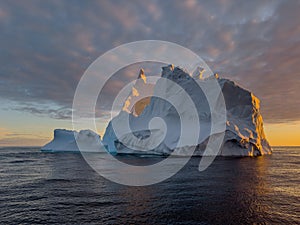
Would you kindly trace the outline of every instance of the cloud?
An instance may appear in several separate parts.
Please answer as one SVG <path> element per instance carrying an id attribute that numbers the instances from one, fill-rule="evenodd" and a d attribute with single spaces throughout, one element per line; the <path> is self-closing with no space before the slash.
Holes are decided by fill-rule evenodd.
<path id="1" fill-rule="evenodd" d="M 278 0 L 272 1 L 258 0 L 241 2 L 232 0 L 212 1 L 137 1 L 126 2 L 122 1 L 98 1 L 86 3 L 79 1 L 72 2 L 66 1 L 38 1 L 30 0 L 25 2 L 17 1 L 1 1 L 0 6 L 1 51 L 0 56 L 0 98 L 14 102 L 16 110 L 23 111 L 58 119 L 69 119 L 72 101 L 76 86 L 88 65 L 106 51 L 120 44 L 145 39 L 156 39 L 174 42 L 189 48 L 205 59 L 211 68 L 222 76 L 232 79 L 253 92 L 262 100 L 263 116 L 267 122 L 280 122 L 300 120 L 299 78 L 300 38 L 299 14 L 300 2 Z M 112 99 L 120 88 L 136 75 L 121 71 L 105 90 L 106 99 Z"/>
<path id="2" fill-rule="evenodd" d="M 26 112 L 39 116 L 48 116 L 49 118 L 56 119 L 71 119 L 72 117 L 72 111 L 71 109 L 66 107 L 62 107 L 57 109 L 50 108 L 50 109 L 46 107 L 41 108 L 40 106 L 22 106 L 13 108 L 15 110 Z"/>

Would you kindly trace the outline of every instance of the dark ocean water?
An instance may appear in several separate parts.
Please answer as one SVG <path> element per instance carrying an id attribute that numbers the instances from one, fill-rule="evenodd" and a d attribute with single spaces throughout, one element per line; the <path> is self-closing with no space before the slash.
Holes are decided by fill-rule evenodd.
<path id="1" fill-rule="evenodd" d="M 200 158 L 194 158 L 177 174 L 164 182 L 150 186 L 142 187 L 129 187 L 113 183 L 101 177 L 89 167 L 80 154 L 68 153 L 41 153 L 38 148 L 0 148 L 0 224 L 48 224 L 52 223 L 61 224 L 256 224 L 300 224 L 300 147 L 276 147 L 273 155 L 254 158 L 217 158 L 207 170 L 201 173 L 197 170 Z M 125 159 L 134 162 L 140 158 L 132 157 Z M 146 159 L 152 161 L 151 157 Z"/>

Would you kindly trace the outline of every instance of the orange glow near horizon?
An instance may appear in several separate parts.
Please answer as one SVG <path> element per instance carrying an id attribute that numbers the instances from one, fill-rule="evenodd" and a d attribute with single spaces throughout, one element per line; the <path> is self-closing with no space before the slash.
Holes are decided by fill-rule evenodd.
<path id="1" fill-rule="evenodd" d="M 41 146 L 53 139 L 53 129 L 58 128 L 72 129 L 72 125 L 71 122 L 64 122 L 60 121 L 49 124 L 49 121 L 47 121 L 41 126 L 43 120 L 46 120 L 46 118 L 39 118 L 40 121 L 34 125 L 31 122 L 31 128 L 29 132 L 27 125 L 24 121 L 22 126 L 19 125 L 18 129 L 13 129 L 13 127 L 8 126 L 4 127 L 0 127 L 0 146 Z M 300 146 L 300 121 L 286 123 L 274 124 L 265 123 L 264 128 L 267 139 L 271 146 Z M 106 124 L 102 124 L 98 122 L 98 132 L 102 137 L 105 130 Z M 39 126 L 36 124 L 40 124 Z"/>
<path id="2" fill-rule="evenodd" d="M 271 146 L 300 146 L 300 121 L 295 122 L 286 123 L 278 124 L 264 124 L 264 128 L 266 136 Z"/>

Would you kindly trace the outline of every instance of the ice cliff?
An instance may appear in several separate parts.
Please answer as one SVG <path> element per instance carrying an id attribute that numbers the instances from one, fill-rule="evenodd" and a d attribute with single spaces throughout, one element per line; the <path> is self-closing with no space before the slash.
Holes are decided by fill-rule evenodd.
<path id="1" fill-rule="evenodd" d="M 167 155 L 174 151 L 179 155 L 184 155 L 187 149 L 191 148 L 195 148 L 194 155 L 202 155 L 209 139 L 214 137 L 218 134 L 211 131 L 211 126 L 209 105 L 204 93 L 195 82 L 197 78 L 209 93 L 213 81 L 217 81 L 222 91 L 226 106 L 226 119 L 225 134 L 221 148 L 217 155 L 230 156 L 255 156 L 271 154 L 272 150 L 266 138 L 263 127 L 263 120 L 260 111 L 260 100 L 252 93 L 239 86 L 234 82 L 227 79 L 219 78 L 217 74 L 207 78 L 202 77 L 203 70 L 199 68 L 191 75 L 182 69 L 170 65 L 162 68 L 162 77 L 170 80 L 181 86 L 189 95 L 194 103 L 198 113 L 201 129 L 197 143 L 190 145 L 178 146 L 178 140 L 180 135 L 180 120 L 188 116 L 188 109 L 178 113 L 172 105 L 160 98 L 154 97 L 142 99 L 134 104 L 132 104 L 133 99 L 138 96 L 142 92 L 151 89 L 153 93 L 163 89 L 166 95 L 176 98 L 176 102 L 184 108 L 186 100 L 182 92 L 172 93 L 171 87 L 165 86 L 159 82 L 154 86 L 150 84 L 147 86 L 147 79 L 142 69 L 138 81 L 132 89 L 132 92 L 124 104 L 123 110 L 109 122 L 102 140 L 104 145 L 109 152 L 113 154 L 120 153 L 150 154 Z M 112 125 L 113 123 L 122 124 L 128 117 L 132 133 L 125 134 L 124 132 L 118 139 Z M 149 127 L 149 123 L 153 117 L 161 118 L 167 127 L 167 133 L 163 135 L 161 129 Z M 146 151 L 144 149 L 152 145 L 151 140 L 162 138 L 161 143 L 153 148 Z M 193 123 L 191 123 L 189 133 L 185 134 L 188 137 L 193 131 Z M 148 138 L 152 135 L 154 139 Z M 190 121 L 188 117 L 186 121 Z"/>

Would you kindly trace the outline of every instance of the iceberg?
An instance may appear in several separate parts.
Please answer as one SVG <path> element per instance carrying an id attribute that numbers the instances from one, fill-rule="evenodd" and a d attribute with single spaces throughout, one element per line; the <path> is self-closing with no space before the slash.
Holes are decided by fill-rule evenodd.
<path id="1" fill-rule="evenodd" d="M 78 131 L 80 132 L 70 130 L 62 129 L 55 129 L 54 132 L 54 137 L 52 141 L 51 141 L 41 148 L 41 151 L 54 152 L 75 152 L 80 151 L 91 152 L 105 152 L 102 145 L 100 136 L 94 132 L 90 130 L 84 130 Z M 79 142 L 81 148 L 79 151 L 78 145 Z"/>
<path id="2" fill-rule="evenodd" d="M 202 87 L 210 94 L 212 94 L 212 83 L 216 81 L 220 87 L 225 100 L 226 110 L 226 122 L 222 146 L 216 155 L 229 156 L 258 156 L 272 153 L 272 150 L 266 138 L 263 127 L 263 120 L 260 110 L 260 100 L 251 92 L 241 87 L 234 82 L 228 79 L 220 78 L 218 74 L 213 74 L 209 77 L 203 78 L 203 70 L 200 66 L 192 75 L 180 68 L 170 65 L 162 68 L 162 73 L 161 77 L 168 79 L 179 85 L 187 92 L 194 103 L 197 111 L 200 127 L 200 133 L 196 143 L 178 145 L 178 141 L 180 136 L 184 135 L 187 140 L 192 135 L 196 125 L 190 117 L 189 110 L 186 106 L 187 100 L 183 92 L 177 91 L 174 92 L 171 86 L 159 81 L 154 85 L 149 83 L 147 86 L 147 78 L 141 69 L 139 79 L 133 87 L 131 95 L 127 98 L 123 108 L 118 115 L 111 120 L 108 124 L 102 142 L 110 154 L 146 154 L 167 155 L 172 154 L 184 156 L 191 148 L 194 152 L 193 155 L 200 156 L 210 154 L 204 151 L 209 140 L 213 140 L 218 138 L 219 132 L 211 130 L 211 114 L 206 95 L 196 83 L 195 80 L 199 81 Z M 163 90 L 165 96 L 170 96 L 182 110 L 179 112 L 168 102 L 154 96 L 142 99 L 133 103 L 133 99 L 137 98 L 139 94 L 145 91 L 151 93 L 150 88 L 153 93 Z M 125 124 L 128 119 L 131 132 L 124 132 L 120 135 L 116 135 L 113 124 Z M 190 129 L 186 134 L 180 134 L 181 130 L 180 120 L 191 121 L 189 125 Z M 161 140 L 158 145 L 154 144 L 157 140 Z M 156 125 L 151 127 L 153 120 Z M 149 146 L 154 146 L 150 150 Z"/>
<path id="3" fill-rule="evenodd" d="M 122 109 L 108 124 L 102 140 L 98 134 L 90 130 L 73 131 L 62 129 L 54 129 L 54 139 L 40 149 L 43 151 L 58 152 L 64 151 L 101 152 L 107 151 L 111 154 L 131 154 L 172 155 L 187 156 L 192 152 L 194 156 L 212 155 L 231 156 L 257 156 L 271 154 L 272 150 L 264 133 L 263 120 L 260 110 L 260 101 L 254 94 L 228 79 L 220 78 L 218 74 L 213 74 L 208 77 L 203 77 L 204 68 L 199 67 L 191 74 L 178 67 L 171 65 L 162 68 L 161 80 L 154 84 L 149 81 L 142 68 L 136 82 L 133 86 L 130 94 L 124 102 Z M 225 102 L 224 111 L 211 112 L 207 96 L 215 94 L 213 88 L 216 83 L 219 87 Z M 212 129 L 212 112 L 220 118 L 225 118 L 223 131 Z M 221 147 L 218 151 L 207 151 L 208 142 L 219 140 L 221 131 L 223 133 Z M 157 93 L 161 93 L 175 104 L 177 108 L 163 98 L 158 97 Z M 182 133 L 182 126 L 181 121 L 185 122 L 189 129 Z M 191 110 L 186 93 L 192 101 L 195 111 Z M 191 137 L 195 137 L 195 131 L 201 127 L 195 143 Z M 122 132 L 115 128 L 113 124 L 120 125 Z M 130 128 L 130 130 L 123 129 L 122 126 Z M 181 89 L 174 88 L 177 84 Z M 178 141 L 183 137 L 184 142 Z M 193 116 L 196 111 L 197 117 Z M 216 100 L 213 104 L 218 104 Z M 164 81 L 173 81 L 170 83 Z"/>

